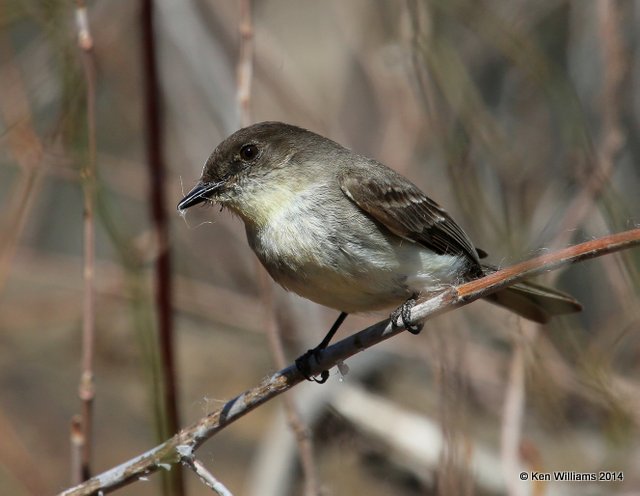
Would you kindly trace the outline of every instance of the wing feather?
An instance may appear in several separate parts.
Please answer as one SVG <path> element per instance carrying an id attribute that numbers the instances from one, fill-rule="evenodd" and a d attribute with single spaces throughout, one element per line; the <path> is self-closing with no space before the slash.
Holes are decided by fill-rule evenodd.
<path id="1" fill-rule="evenodd" d="M 422 245 L 438 254 L 444 254 L 464 256 L 469 260 L 471 268 L 482 272 L 479 260 L 479 254 L 467 235 L 449 215 L 449 214 L 412 183 L 400 175 L 375 161 L 370 169 L 352 169 L 339 175 L 340 186 L 345 195 L 361 209 L 393 233 L 403 238 Z"/>

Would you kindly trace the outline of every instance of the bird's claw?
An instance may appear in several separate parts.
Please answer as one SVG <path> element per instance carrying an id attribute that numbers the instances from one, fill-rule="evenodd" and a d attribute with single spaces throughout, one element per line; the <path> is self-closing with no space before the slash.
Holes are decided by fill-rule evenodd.
<path id="1" fill-rule="evenodd" d="M 311 374 L 309 361 L 312 356 L 318 363 L 320 358 L 320 354 L 322 350 L 317 348 L 309 350 L 295 360 L 296 367 L 306 380 L 315 382 L 319 384 L 325 383 L 329 377 L 329 371 L 323 370 L 318 377 Z"/>
<path id="2" fill-rule="evenodd" d="M 395 310 L 391 313 L 391 322 L 393 327 L 404 327 L 409 332 L 415 335 L 419 334 L 423 328 L 423 323 L 415 324 L 411 323 L 411 311 L 417 302 L 415 297 L 411 297 Z M 402 322 L 400 325 L 400 319 Z"/>

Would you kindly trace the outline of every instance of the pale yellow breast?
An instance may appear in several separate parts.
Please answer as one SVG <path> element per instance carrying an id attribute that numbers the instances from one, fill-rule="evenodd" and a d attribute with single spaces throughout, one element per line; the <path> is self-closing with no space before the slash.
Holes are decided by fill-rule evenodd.
<path id="1" fill-rule="evenodd" d="M 409 242 L 382 230 L 344 196 L 336 195 L 326 186 L 313 185 L 296 189 L 275 187 L 261 190 L 259 195 L 251 195 L 241 206 L 249 244 L 274 279 L 285 288 L 320 304 L 348 312 L 368 311 L 395 306 L 415 292 L 428 291 L 453 280 L 458 270 L 457 257 L 436 254 L 418 244 Z"/>

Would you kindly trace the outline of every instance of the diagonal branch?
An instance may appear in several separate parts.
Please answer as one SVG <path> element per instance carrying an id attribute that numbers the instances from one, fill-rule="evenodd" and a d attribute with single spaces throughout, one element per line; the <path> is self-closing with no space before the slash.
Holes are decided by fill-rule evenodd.
<path id="1" fill-rule="evenodd" d="M 205 466 L 200 461 L 196 459 L 190 454 L 185 454 L 182 458 L 182 463 L 192 469 L 201 481 L 205 485 L 213 490 L 218 496 L 233 496 L 231 492 L 207 470 Z"/>
<path id="2" fill-rule="evenodd" d="M 191 453 L 219 431 L 264 403 L 290 389 L 304 379 L 295 366 L 291 365 L 267 378 L 257 385 L 229 401 L 219 409 L 209 414 L 163 443 L 149 451 L 60 494 L 60 496 L 76 496 L 92 494 L 101 491 L 105 493 L 128 484 L 161 468 L 169 469 L 172 464 L 183 462 L 184 453 Z M 640 228 L 603 237 L 532 259 L 496 272 L 483 278 L 450 288 L 439 294 L 413 307 L 411 322 L 416 323 L 463 306 L 524 279 L 567 265 L 640 245 Z M 390 325 L 389 321 L 385 320 L 340 341 L 323 351 L 318 361 L 310 360 L 311 373 L 317 374 L 338 364 L 350 357 L 403 331 Z"/>

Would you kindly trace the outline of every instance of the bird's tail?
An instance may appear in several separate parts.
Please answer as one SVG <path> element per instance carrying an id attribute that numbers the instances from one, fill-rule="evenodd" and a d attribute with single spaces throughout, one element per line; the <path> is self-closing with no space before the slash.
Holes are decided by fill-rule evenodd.
<path id="1" fill-rule="evenodd" d="M 546 323 L 555 316 L 578 312 L 582 309 L 582 305 L 569 294 L 541 285 L 527 281 L 523 281 L 498 292 L 485 297 L 485 300 L 506 308 L 523 317 L 538 323 Z"/>

